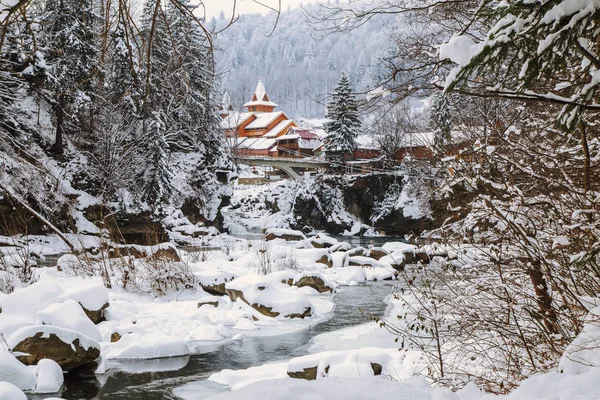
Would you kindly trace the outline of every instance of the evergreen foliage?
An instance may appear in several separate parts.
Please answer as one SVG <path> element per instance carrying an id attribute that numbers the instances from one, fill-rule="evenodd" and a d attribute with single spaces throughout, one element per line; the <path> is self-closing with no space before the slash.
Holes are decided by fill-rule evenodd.
<path id="1" fill-rule="evenodd" d="M 452 120 L 448 95 L 439 94 L 434 97 L 430 113 L 431 125 L 435 132 L 434 141 L 434 146 L 437 151 L 443 151 L 444 147 L 451 142 Z"/>
<path id="2" fill-rule="evenodd" d="M 357 102 L 348 78 L 343 72 L 328 106 L 328 111 L 326 116 L 330 121 L 325 123 L 324 127 L 328 135 L 326 142 L 327 151 L 332 152 L 339 152 L 346 153 L 351 152 L 356 149 L 357 145 L 356 140 L 361 126 L 361 122 L 358 116 L 358 107 Z"/>

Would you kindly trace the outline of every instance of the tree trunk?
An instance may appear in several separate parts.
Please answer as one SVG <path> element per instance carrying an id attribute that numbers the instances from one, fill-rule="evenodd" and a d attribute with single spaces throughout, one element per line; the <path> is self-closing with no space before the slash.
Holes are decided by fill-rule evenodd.
<path id="1" fill-rule="evenodd" d="M 540 313 L 542 316 L 544 324 L 549 332 L 553 334 L 558 334 L 559 332 L 556 312 L 552 306 L 552 298 L 548 290 L 547 284 L 544 278 L 539 261 L 535 261 L 529 269 L 528 271 L 530 279 L 535 291 L 536 298 Z"/>
<path id="2" fill-rule="evenodd" d="M 56 154 L 61 155 L 64 153 L 63 139 L 64 133 L 64 109 L 66 101 L 64 95 L 59 95 L 57 105 L 54 107 L 57 119 L 56 122 L 56 127 L 55 142 L 51 150 Z"/>
<path id="3" fill-rule="evenodd" d="M 583 153 L 584 158 L 583 163 L 583 187 L 586 192 L 590 190 L 591 180 L 591 163 L 589 147 L 587 137 L 587 133 L 585 123 L 584 121 L 580 121 L 580 128 L 581 142 Z"/>

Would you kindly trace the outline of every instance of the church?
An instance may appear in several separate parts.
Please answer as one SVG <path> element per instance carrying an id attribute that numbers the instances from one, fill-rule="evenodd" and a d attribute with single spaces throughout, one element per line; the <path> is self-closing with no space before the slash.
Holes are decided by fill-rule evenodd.
<path id="1" fill-rule="evenodd" d="M 295 128 L 296 124 L 281 111 L 274 111 L 278 105 L 269 99 L 263 82 L 260 78 L 256 88 L 250 101 L 244 104 L 245 112 L 237 112 L 233 109 L 229 95 L 225 92 L 220 113 L 222 127 L 230 146 L 235 149 L 238 154 L 248 156 L 278 156 L 277 143 L 276 138 L 284 135 L 289 132 L 291 128 Z"/>

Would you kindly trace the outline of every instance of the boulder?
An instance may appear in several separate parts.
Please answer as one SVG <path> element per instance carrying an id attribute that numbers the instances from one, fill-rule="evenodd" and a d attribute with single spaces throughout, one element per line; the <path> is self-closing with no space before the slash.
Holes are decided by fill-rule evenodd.
<path id="1" fill-rule="evenodd" d="M 264 315 L 270 317 L 277 317 L 281 315 L 287 318 L 303 318 L 311 316 L 312 307 L 308 299 L 304 294 L 293 291 L 286 285 L 280 282 L 273 282 L 272 278 L 253 274 L 249 274 L 236 279 L 226 284 L 226 291 L 231 301 L 235 301 L 239 299 L 249 305 L 254 309 Z"/>
<path id="2" fill-rule="evenodd" d="M 85 364 L 90 363 L 97 359 L 100 354 L 100 345 L 95 341 L 79 332 L 54 326 L 46 325 L 31 325 L 19 329 L 9 336 L 6 342 L 11 351 L 23 353 L 16 358 L 26 365 L 35 365 L 42 359 L 50 359 L 55 361 L 60 365 L 63 370 L 70 370 Z"/>
<path id="3" fill-rule="evenodd" d="M 372 258 L 376 260 L 380 260 L 383 257 L 389 255 L 389 252 L 382 248 L 379 248 L 375 247 L 368 250 L 368 257 Z"/>
<path id="4" fill-rule="evenodd" d="M 368 252 L 368 250 L 363 247 L 359 246 L 360 247 L 357 247 L 347 251 L 346 253 L 350 256 L 366 256 Z"/>
<path id="5" fill-rule="evenodd" d="M 219 296 L 223 296 L 227 295 L 225 288 L 225 284 L 235 279 L 235 275 L 219 271 L 201 271 L 195 273 L 195 277 L 197 281 L 204 291 L 212 295 Z"/>
<path id="6" fill-rule="evenodd" d="M 382 267 L 382 264 L 380 263 L 376 260 L 372 258 L 363 256 L 351 256 L 349 259 L 349 266 L 373 267 Z"/>
<path id="7" fill-rule="evenodd" d="M 89 319 L 95 324 L 97 324 L 105 320 L 105 311 L 109 306 L 109 296 L 108 291 L 104 285 L 100 282 L 94 282 L 92 283 L 82 284 L 71 290 L 67 290 L 61 298 L 63 300 L 72 299 L 78 302 Z"/>
<path id="8" fill-rule="evenodd" d="M 271 228 L 266 231 L 266 240 L 269 241 L 276 239 L 283 239 L 287 241 L 297 241 L 306 239 L 305 235 L 300 231 L 288 229 L 277 229 Z"/>
<path id="9" fill-rule="evenodd" d="M 317 374 L 317 366 L 313 367 L 309 367 L 305 368 L 300 371 L 287 371 L 288 376 L 292 378 L 299 379 L 312 380 L 316 380 Z"/>
<path id="10" fill-rule="evenodd" d="M 323 264 L 330 268 L 332 267 L 333 263 L 332 257 L 329 254 L 325 254 L 319 258 L 316 262 L 317 263 Z"/>
<path id="11" fill-rule="evenodd" d="M 71 298 L 61 303 L 56 303 L 52 304 L 40 311 L 36 315 L 36 323 L 43 325 L 51 325 L 79 332 L 98 342 L 102 341 L 100 332 L 96 326 L 88 317 L 79 303 Z"/>
<path id="12" fill-rule="evenodd" d="M 312 288 L 316 290 L 320 293 L 329 292 L 333 292 L 334 286 L 333 284 L 325 280 L 320 274 L 316 273 L 303 273 L 298 276 L 295 280 L 294 285 L 298 287 L 303 287 L 307 286 Z"/>

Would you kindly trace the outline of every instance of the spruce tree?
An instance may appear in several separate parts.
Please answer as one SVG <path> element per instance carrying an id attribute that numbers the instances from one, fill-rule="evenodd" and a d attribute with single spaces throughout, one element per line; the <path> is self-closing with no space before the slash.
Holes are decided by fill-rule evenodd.
<path id="1" fill-rule="evenodd" d="M 77 112 L 90 104 L 95 84 L 98 51 L 97 46 L 96 24 L 98 20 L 94 7 L 94 2 L 90 0 L 47 0 L 41 22 L 43 29 L 43 41 L 46 52 L 45 57 L 48 68 L 45 85 L 56 119 L 56 133 L 53 151 L 58 154 L 63 154 L 63 140 L 66 121 L 76 116 Z"/>
<path id="2" fill-rule="evenodd" d="M 335 91 L 328 105 L 328 110 L 326 116 L 330 121 L 325 123 L 324 126 L 328 136 L 325 142 L 327 151 L 334 152 L 349 153 L 356 149 L 357 145 L 356 140 L 361 126 L 361 122 L 358 116 L 358 108 L 356 99 L 349 81 L 345 73 L 342 73 L 340 80 L 334 90 Z"/>

